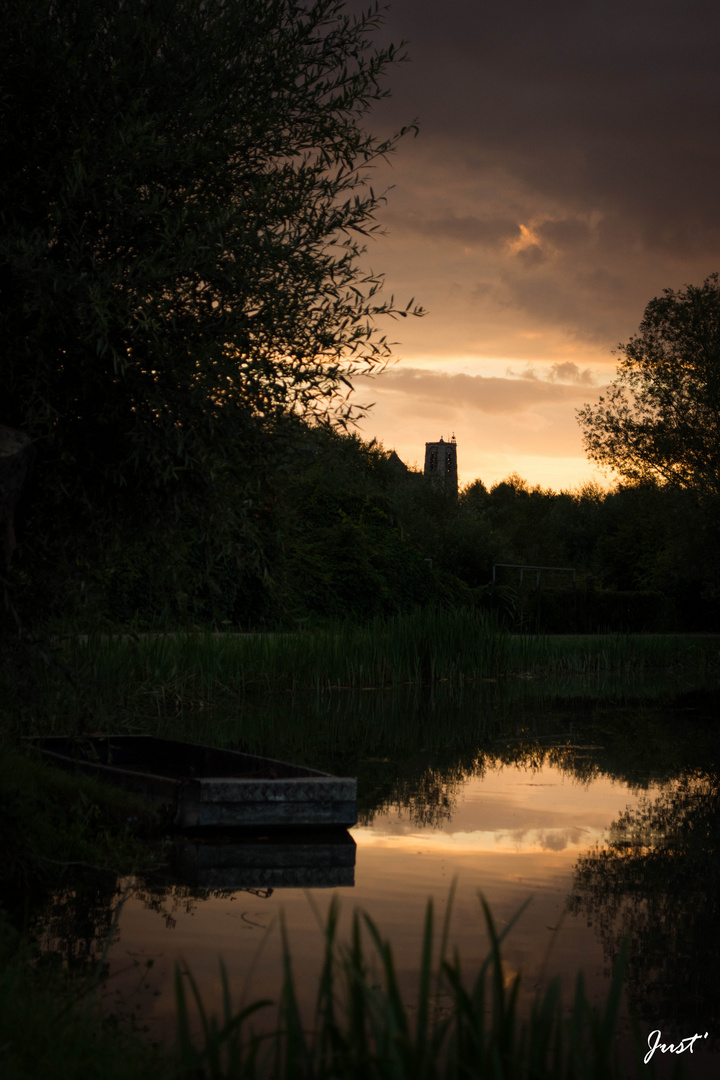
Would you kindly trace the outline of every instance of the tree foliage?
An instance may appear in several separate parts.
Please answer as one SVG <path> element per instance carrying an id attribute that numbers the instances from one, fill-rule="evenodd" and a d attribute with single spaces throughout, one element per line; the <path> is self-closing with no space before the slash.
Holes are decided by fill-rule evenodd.
<path id="1" fill-rule="evenodd" d="M 616 379 L 596 406 L 586 405 L 578 413 L 588 455 L 597 462 L 610 467 L 628 480 L 642 482 L 656 480 L 718 495 L 720 491 L 720 283 L 716 272 L 699 287 L 688 286 L 676 292 L 669 289 L 647 305 L 638 335 L 619 348 L 622 355 Z"/>
<path id="2" fill-rule="evenodd" d="M 296 414 L 344 423 L 353 412 L 347 399 L 353 373 L 382 365 L 391 347 L 375 325 L 379 317 L 401 313 L 381 291 L 383 278 L 363 268 L 363 254 L 383 197 L 368 184 L 372 163 L 392 151 L 403 131 L 384 140 L 366 132 L 363 121 L 373 102 L 387 94 L 382 79 L 399 53 L 371 42 L 380 20 L 378 9 L 350 17 L 341 0 L 24 0 L 4 8 L 0 68 L 3 120 L 0 135 L 0 421 L 29 433 L 38 450 L 31 523 L 36 539 L 53 535 L 56 546 L 92 529 L 96 549 L 141 528 L 168 538 L 179 522 L 190 520 L 217 546 L 245 554 L 258 548 L 254 509 L 262 495 L 263 464 L 276 453 L 283 417 Z"/>

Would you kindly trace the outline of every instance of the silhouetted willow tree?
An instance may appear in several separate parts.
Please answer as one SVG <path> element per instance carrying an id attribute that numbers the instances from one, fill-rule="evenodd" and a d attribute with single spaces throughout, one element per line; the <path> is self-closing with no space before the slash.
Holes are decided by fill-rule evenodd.
<path id="1" fill-rule="evenodd" d="M 588 456 L 602 465 L 609 466 L 626 479 L 637 482 L 659 481 L 720 496 L 720 284 L 717 272 L 708 277 L 701 287 L 688 286 L 676 292 L 670 289 L 647 305 L 638 335 L 618 347 L 622 356 L 616 378 L 596 406 L 586 405 L 578 414 Z"/>
<path id="2" fill-rule="evenodd" d="M 40 556 L 47 559 L 91 529 L 95 550 L 140 529 L 173 549 L 178 522 L 193 520 L 215 549 L 245 562 L 259 550 L 258 523 L 266 465 L 276 454 L 277 433 L 287 415 L 319 416 L 343 424 L 353 412 L 347 399 L 353 373 L 382 365 L 390 347 L 374 326 L 380 316 L 406 313 L 380 294 L 382 278 L 363 269 L 362 254 L 383 197 L 369 186 L 369 166 L 394 149 L 404 130 L 384 140 L 366 132 L 363 121 L 373 102 L 387 94 L 382 79 L 399 54 L 371 42 L 380 21 L 378 9 L 348 16 L 342 0 L 22 0 L 4 9 L 0 53 L 0 85 L 4 116 L 0 141 L 0 342 L 0 421 L 30 433 L 38 449 L 31 524 Z"/>

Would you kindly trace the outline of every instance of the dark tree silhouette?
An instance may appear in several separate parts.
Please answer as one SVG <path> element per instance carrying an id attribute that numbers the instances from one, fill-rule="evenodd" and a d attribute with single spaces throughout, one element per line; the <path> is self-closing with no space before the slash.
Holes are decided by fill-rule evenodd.
<path id="1" fill-rule="evenodd" d="M 676 292 L 669 288 L 647 305 L 638 335 L 618 348 L 622 356 L 616 378 L 596 406 L 585 405 L 578 415 L 588 456 L 632 481 L 658 480 L 718 496 L 720 492 L 720 282 L 715 272 L 700 287 L 688 286 Z"/>
<path id="2" fill-rule="evenodd" d="M 22 0 L 4 11 L 0 53 L 3 123 L 0 132 L 0 421 L 28 433 L 38 452 L 32 500 L 33 532 L 42 560 L 56 560 L 65 544 L 72 564 L 85 536 L 96 561 L 137 534 L 172 553 L 181 523 L 191 521 L 215 549 L 246 563 L 258 549 L 258 513 L 282 417 L 298 414 L 344 423 L 353 412 L 347 399 L 353 373 L 382 365 L 390 347 L 375 325 L 379 317 L 401 313 L 381 292 L 382 278 L 363 267 L 362 254 L 384 196 L 368 184 L 373 162 L 394 150 L 402 131 L 385 139 L 368 134 L 363 123 L 372 103 L 386 94 L 382 79 L 398 55 L 394 47 L 376 48 L 371 39 L 381 19 L 377 7 L 357 16 L 346 14 L 342 0 L 203 0 Z"/>

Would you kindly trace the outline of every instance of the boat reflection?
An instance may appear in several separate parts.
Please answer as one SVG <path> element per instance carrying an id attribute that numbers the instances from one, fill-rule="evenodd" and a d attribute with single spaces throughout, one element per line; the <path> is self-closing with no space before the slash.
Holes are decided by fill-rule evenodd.
<path id="1" fill-rule="evenodd" d="M 168 867 L 163 876 L 168 883 L 184 886 L 193 892 L 206 892 L 290 888 L 329 888 L 355 886 L 356 843 L 347 830 L 327 829 L 300 833 L 275 832 L 255 833 L 239 832 L 219 836 L 177 836 L 170 842 Z"/>

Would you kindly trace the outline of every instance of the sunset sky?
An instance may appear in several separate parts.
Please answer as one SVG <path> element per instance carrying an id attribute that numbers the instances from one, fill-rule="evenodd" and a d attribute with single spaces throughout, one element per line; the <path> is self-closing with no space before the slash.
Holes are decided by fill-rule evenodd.
<path id="1" fill-rule="evenodd" d="M 510 0 L 501 4 L 480 0 L 392 0 L 379 41 L 408 40 L 410 61 L 391 70 L 392 98 L 375 109 L 368 126 L 379 134 L 418 118 L 420 134 L 404 140 L 390 164 L 376 169 L 374 187 L 394 186 L 380 216 L 388 235 L 369 243 L 368 265 L 385 273 L 388 288 L 402 304 L 414 296 L 429 314 L 387 325 L 399 362 L 371 381 L 357 380 L 357 399 L 377 403 L 359 431 L 395 449 L 406 463 L 422 466 L 425 442 L 456 434 L 461 485 L 480 477 L 488 486 L 516 470 L 532 484 L 562 489 L 602 475 L 585 457 L 574 410 L 597 397 L 616 369 L 613 350 L 637 331 L 646 303 L 665 289 L 700 283 L 720 266 L 720 61 L 720 5 L 702 0 Z"/>

